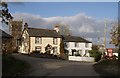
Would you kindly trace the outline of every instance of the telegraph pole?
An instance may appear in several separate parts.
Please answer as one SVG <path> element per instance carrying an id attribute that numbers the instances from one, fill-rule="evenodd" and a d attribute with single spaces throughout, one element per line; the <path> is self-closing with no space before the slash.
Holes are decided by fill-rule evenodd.
<path id="1" fill-rule="evenodd" d="M 106 37 L 107 25 L 107 20 L 105 18 L 105 22 L 104 33 L 104 44 L 106 50 Z"/>
<path id="2" fill-rule="evenodd" d="M 107 20 L 105 18 L 105 22 L 104 33 L 104 46 L 105 48 L 102 54 L 103 54 L 103 60 L 104 58 L 104 54 L 106 51 L 106 37 L 107 25 Z"/>

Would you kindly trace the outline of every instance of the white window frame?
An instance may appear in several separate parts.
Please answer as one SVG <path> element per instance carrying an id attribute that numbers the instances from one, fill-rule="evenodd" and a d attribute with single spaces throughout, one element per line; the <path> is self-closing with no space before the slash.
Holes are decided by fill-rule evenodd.
<path id="1" fill-rule="evenodd" d="M 67 42 L 64 43 L 64 44 L 67 49 L 69 47 L 69 43 Z"/>
<path id="2" fill-rule="evenodd" d="M 35 37 L 35 44 L 42 44 L 42 38 L 40 37 Z M 37 39 L 37 40 L 36 41 L 36 39 Z"/>
<path id="3" fill-rule="evenodd" d="M 57 45 L 58 42 L 56 41 L 58 41 L 57 38 L 53 38 L 53 44 L 56 45 Z"/>
<path id="4" fill-rule="evenodd" d="M 56 53 L 57 53 L 57 47 L 53 47 L 53 54 Z"/>
<path id="5" fill-rule="evenodd" d="M 41 46 L 36 46 L 35 45 L 35 51 L 42 51 L 41 50 Z M 39 50 L 37 49 L 36 48 L 38 48 L 39 47 Z"/>
<path id="6" fill-rule="evenodd" d="M 79 47 L 79 43 L 77 42 L 75 42 L 74 45 L 75 47 Z"/>
<path id="7" fill-rule="evenodd" d="M 89 47 L 89 43 L 85 43 L 85 47 L 88 48 Z"/>

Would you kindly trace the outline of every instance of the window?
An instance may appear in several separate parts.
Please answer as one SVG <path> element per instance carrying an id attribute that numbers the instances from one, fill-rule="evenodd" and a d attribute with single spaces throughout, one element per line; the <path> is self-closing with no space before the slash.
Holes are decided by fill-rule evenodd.
<path id="1" fill-rule="evenodd" d="M 85 47 L 88 48 L 89 47 L 89 43 L 85 43 Z"/>
<path id="2" fill-rule="evenodd" d="M 88 55 L 88 50 L 85 50 L 85 52 L 84 56 L 88 56 L 87 53 Z"/>
<path id="3" fill-rule="evenodd" d="M 53 38 L 53 44 L 55 44 L 56 46 L 57 42 L 57 38 Z"/>
<path id="4" fill-rule="evenodd" d="M 68 43 L 64 43 L 65 48 L 66 47 L 69 47 L 69 43 L 67 42 Z"/>
<path id="5" fill-rule="evenodd" d="M 77 42 L 75 42 L 75 47 L 79 47 L 79 43 Z"/>
<path id="6" fill-rule="evenodd" d="M 41 51 L 41 47 L 40 46 L 36 46 L 35 49 L 35 51 Z"/>
<path id="7" fill-rule="evenodd" d="M 72 56 L 80 56 L 80 54 L 78 50 L 72 49 Z"/>
<path id="8" fill-rule="evenodd" d="M 35 44 L 42 44 L 42 38 L 38 37 L 35 37 Z"/>
<path id="9" fill-rule="evenodd" d="M 57 47 L 53 47 L 53 53 L 56 53 L 57 51 Z"/>

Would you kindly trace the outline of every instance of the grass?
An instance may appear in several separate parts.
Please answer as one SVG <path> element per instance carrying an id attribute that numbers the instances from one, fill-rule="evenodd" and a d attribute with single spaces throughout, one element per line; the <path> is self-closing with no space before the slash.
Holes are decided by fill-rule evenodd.
<path id="1" fill-rule="evenodd" d="M 118 73 L 120 72 L 118 72 L 120 64 L 120 61 L 116 60 L 102 60 L 98 62 L 99 63 L 94 64 L 94 70 L 100 74 L 102 76 L 118 76 Z"/>
<path id="2" fill-rule="evenodd" d="M 22 74 L 22 72 L 23 72 L 29 68 L 29 66 L 26 62 L 19 60 L 15 59 L 12 55 L 2 55 L 2 76 L 16 76 Z"/>

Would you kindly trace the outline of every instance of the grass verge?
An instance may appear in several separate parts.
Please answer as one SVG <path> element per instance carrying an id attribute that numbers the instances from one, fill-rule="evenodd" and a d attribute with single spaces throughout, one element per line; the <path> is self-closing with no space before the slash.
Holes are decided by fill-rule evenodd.
<path id="1" fill-rule="evenodd" d="M 19 76 L 20 75 L 28 69 L 29 69 L 29 66 L 26 62 L 16 59 L 11 55 L 2 55 L 2 76 Z"/>
<path id="2" fill-rule="evenodd" d="M 119 71 L 120 61 L 116 60 L 102 60 L 98 62 L 99 63 L 94 64 L 94 70 L 100 74 L 102 76 L 118 76 Z"/>

